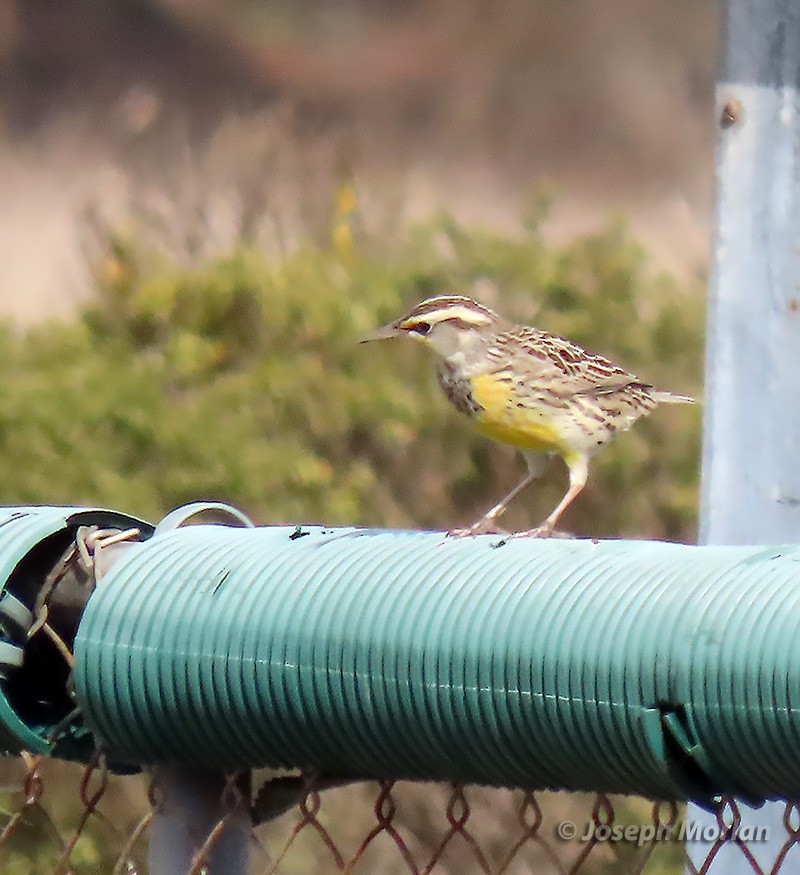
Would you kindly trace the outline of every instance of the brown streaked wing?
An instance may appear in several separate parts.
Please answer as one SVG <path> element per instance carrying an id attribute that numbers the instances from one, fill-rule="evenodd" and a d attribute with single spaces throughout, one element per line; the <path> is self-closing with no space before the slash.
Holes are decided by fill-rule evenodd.
<path id="1" fill-rule="evenodd" d="M 529 374 L 532 380 L 549 382 L 559 384 L 559 395 L 596 394 L 608 394 L 632 386 L 636 386 L 647 392 L 652 387 L 621 367 L 602 356 L 590 353 L 578 345 L 564 338 L 558 337 L 532 327 L 520 327 L 499 334 L 489 356 L 500 364 L 502 358 L 507 363 L 509 358 L 515 359 L 516 368 Z"/>

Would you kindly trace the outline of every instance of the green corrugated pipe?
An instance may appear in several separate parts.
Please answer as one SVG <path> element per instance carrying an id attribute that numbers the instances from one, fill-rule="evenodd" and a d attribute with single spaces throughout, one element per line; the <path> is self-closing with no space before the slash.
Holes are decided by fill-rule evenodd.
<path id="1" fill-rule="evenodd" d="M 705 800 L 726 792 L 755 802 L 767 797 L 797 798 L 800 780 L 800 551 L 797 547 L 699 547 L 649 542 L 469 538 L 451 539 L 439 533 L 309 528 L 232 529 L 199 525 L 156 536 L 126 555 L 100 583 L 81 620 L 75 646 L 75 689 L 87 721 L 119 761 L 132 763 L 179 762 L 227 771 L 264 765 L 313 767 L 330 776 L 415 778 L 536 788 L 550 787 Z"/>
<path id="2" fill-rule="evenodd" d="M 0 754 L 16 754 L 23 750 L 67 758 L 87 759 L 94 752 L 94 738 L 75 720 L 61 725 L 75 707 L 66 690 L 69 671 L 66 661 L 41 633 L 29 641 L 29 631 L 34 623 L 37 598 L 48 574 L 74 542 L 77 531 L 84 526 L 138 528 L 144 538 L 152 532 L 152 526 L 127 515 L 101 509 L 49 506 L 0 507 Z M 79 593 L 72 593 L 74 613 L 79 616 L 82 603 Z M 50 623 L 58 624 L 50 613 Z"/>

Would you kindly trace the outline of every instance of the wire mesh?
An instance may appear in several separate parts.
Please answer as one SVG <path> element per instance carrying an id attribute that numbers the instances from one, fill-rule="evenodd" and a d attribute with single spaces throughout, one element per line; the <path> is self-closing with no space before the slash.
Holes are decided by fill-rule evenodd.
<path id="1" fill-rule="evenodd" d="M 616 873 L 706 873 L 732 853 L 742 856 L 755 873 L 776 873 L 800 866 L 800 806 L 786 802 L 782 834 L 766 862 L 758 851 L 765 835 L 743 835 L 741 815 L 736 801 L 725 797 L 716 811 L 716 830 L 694 831 L 683 805 L 617 796 L 522 791 L 388 781 L 345 785 L 295 777 L 255 775 L 252 782 L 233 775 L 222 793 L 223 810 L 233 811 L 251 783 L 257 788 L 250 801 L 256 818 L 269 818 L 250 831 L 250 874 L 267 875 L 380 872 L 384 875 L 470 873 L 501 875 L 535 872 L 550 875 Z M 5 873 L 48 873 L 78 875 L 97 873 L 147 874 L 147 839 L 161 804 L 158 777 L 110 775 L 100 754 L 86 767 L 27 755 L 0 762 L 0 869 Z M 204 836 L 199 837 L 190 873 L 206 875 L 211 848 L 226 829 L 226 815 Z M 704 859 L 699 867 L 686 856 L 687 842 L 706 839 Z M 264 798 L 273 795 L 273 808 L 264 807 Z"/>
<path id="2" fill-rule="evenodd" d="M 700 835 L 682 805 L 620 796 L 515 791 L 482 787 L 401 782 L 353 783 L 317 775 L 259 773 L 233 775 L 213 781 L 210 826 L 191 836 L 194 852 L 187 873 L 212 875 L 213 857 L 224 838 L 249 810 L 253 825 L 249 832 L 249 871 L 254 875 L 380 872 L 384 875 L 557 873 L 636 873 L 721 872 L 732 855 L 763 875 L 800 867 L 800 806 L 786 802 L 781 837 L 747 832 L 736 800 L 723 799 Z M 100 750 L 85 767 L 28 753 L 0 761 L 0 873 L 55 873 L 61 875 L 147 872 L 148 839 L 171 812 L 166 769 L 129 776 L 111 773 Z M 70 647 L 74 630 L 63 622 L 66 583 L 94 585 L 112 551 L 139 537 L 139 530 L 79 526 L 75 538 L 46 577 L 28 628 L 18 631 L 29 647 L 45 642 L 54 649 L 46 669 L 67 680 L 74 662 Z M 46 734 L 52 745 L 80 718 L 67 681 L 60 714 Z"/>

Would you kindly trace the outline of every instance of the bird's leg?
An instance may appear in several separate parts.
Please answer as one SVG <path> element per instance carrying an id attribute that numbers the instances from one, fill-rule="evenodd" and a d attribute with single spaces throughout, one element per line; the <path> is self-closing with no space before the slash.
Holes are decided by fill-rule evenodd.
<path id="1" fill-rule="evenodd" d="M 588 457 L 579 457 L 568 462 L 570 483 L 568 490 L 551 513 L 542 524 L 531 530 L 515 533 L 514 537 L 552 537 L 556 524 L 562 515 L 584 488 L 588 477 Z"/>
<path id="2" fill-rule="evenodd" d="M 511 501 L 540 475 L 539 457 L 533 454 L 524 454 L 528 465 L 529 471 L 523 480 L 502 499 L 482 516 L 476 523 L 465 529 L 457 529 L 450 531 L 449 535 L 456 537 L 480 534 L 509 534 L 505 530 L 494 524 L 498 517 L 502 515 Z"/>
<path id="3" fill-rule="evenodd" d="M 534 473 L 528 473 L 522 481 L 503 498 L 488 511 L 483 516 L 475 525 L 480 525 L 481 523 L 494 521 L 506 511 L 507 507 L 514 498 L 536 479 Z"/>
<path id="4" fill-rule="evenodd" d="M 508 534 L 505 530 L 494 524 L 496 519 L 504 513 L 509 503 L 536 478 L 536 474 L 529 472 L 523 480 L 502 499 L 481 517 L 478 521 L 468 528 L 451 530 L 448 534 L 455 537 L 483 534 Z"/>

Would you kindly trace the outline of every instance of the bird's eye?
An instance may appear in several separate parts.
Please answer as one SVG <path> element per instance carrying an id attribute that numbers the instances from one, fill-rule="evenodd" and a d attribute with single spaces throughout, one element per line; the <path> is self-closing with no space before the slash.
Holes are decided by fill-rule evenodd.
<path id="1" fill-rule="evenodd" d="M 431 326 L 428 322 L 424 322 L 420 322 L 415 324 L 412 330 L 419 334 L 423 336 L 430 332 Z"/>

